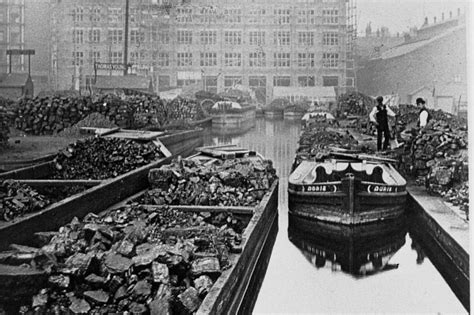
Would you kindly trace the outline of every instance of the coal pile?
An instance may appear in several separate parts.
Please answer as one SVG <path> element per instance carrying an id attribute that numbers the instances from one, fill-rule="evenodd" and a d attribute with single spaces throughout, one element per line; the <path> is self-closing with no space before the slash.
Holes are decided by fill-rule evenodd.
<path id="1" fill-rule="evenodd" d="M 30 187 L 11 180 L 5 180 L 0 183 L 0 221 L 10 221 L 25 214 L 41 210 L 50 204 L 52 202 L 46 197 L 34 190 Z"/>
<path id="2" fill-rule="evenodd" d="M 137 126 L 141 127 L 150 125 L 161 128 L 174 124 L 181 124 L 204 119 L 206 116 L 201 106 L 195 102 L 187 99 L 177 98 L 171 101 L 162 100 L 158 97 L 143 96 L 129 97 L 127 100 L 135 105 L 136 110 L 135 119 Z"/>
<path id="3" fill-rule="evenodd" d="M 9 127 L 9 120 L 10 120 L 8 112 L 6 108 L 2 106 L 0 106 L 0 149 L 8 145 L 8 141 L 10 132 Z"/>
<path id="4" fill-rule="evenodd" d="M 141 142 L 123 139 L 95 137 L 77 141 L 59 153 L 55 160 L 56 169 L 53 178 L 60 179 L 104 179 L 116 177 L 120 175 L 162 158 L 163 155 L 157 146 L 150 142 Z"/>
<path id="5" fill-rule="evenodd" d="M 26 98 L 20 100 L 16 106 L 15 113 L 15 127 L 20 130 L 28 134 L 39 135 L 51 135 L 59 132 L 66 128 L 71 127 L 90 114 L 96 112 L 105 116 L 112 122 L 121 127 L 133 127 L 133 109 L 131 105 L 117 97 L 112 95 L 102 95 L 93 97 L 73 96 L 64 97 L 54 96 L 37 97 L 32 99 Z"/>
<path id="6" fill-rule="evenodd" d="M 338 109 L 341 114 L 350 115 L 368 115 L 370 111 L 376 104 L 374 99 L 362 93 L 353 91 L 354 92 L 349 92 L 341 95 L 338 99 Z"/>
<path id="7" fill-rule="evenodd" d="M 218 214 L 183 212 L 165 208 L 159 211 L 150 211 L 135 203 L 97 215 L 89 214 L 82 220 L 75 219 L 55 232 L 38 233 L 38 241 L 42 242 L 39 248 L 14 246 L 12 251 L 1 253 L 2 261 L 12 262 L 21 255 L 23 265 L 47 273 L 46 279 L 39 279 L 35 285 L 37 292 L 28 303 L 20 308 L 20 312 L 34 312 L 39 314 L 92 313 L 99 314 L 114 313 L 153 314 L 192 314 L 199 308 L 203 300 L 222 272 L 231 266 L 229 256 L 233 253 L 241 253 L 242 231 L 248 223 L 234 217 L 230 214 Z"/>
<path id="8" fill-rule="evenodd" d="M 91 113 L 83 119 L 74 125 L 63 130 L 57 134 L 57 136 L 64 137 L 79 137 L 81 134 L 81 128 L 85 127 L 106 128 L 117 128 L 118 126 L 107 118 L 107 117 L 99 113 Z"/>
<path id="9" fill-rule="evenodd" d="M 160 205 L 166 204 L 173 205 L 196 205 L 219 206 L 256 206 L 270 188 L 273 182 L 277 179 L 276 172 L 272 165 L 271 161 L 264 161 L 248 159 L 232 159 L 234 160 L 217 161 L 211 165 L 201 166 L 190 160 L 176 160 L 171 164 L 149 171 L 149 181 L 152 187 L 142 198 L 141 203 Z"/>

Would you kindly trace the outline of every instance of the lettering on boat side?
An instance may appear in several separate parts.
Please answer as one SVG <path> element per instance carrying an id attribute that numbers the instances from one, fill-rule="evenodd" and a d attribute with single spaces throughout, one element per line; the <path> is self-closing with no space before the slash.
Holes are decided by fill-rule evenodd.
<path id="1" fill-rule="evenodd" d="M 387 186 L 386 186 L 368 185 L 367 190 L 369 193 L 376 192 L 386 192 L 390 193 L 391 192 L 395 192 L 395 187 Z"/>
<path id="2" fill-rule="evenodd" d="M 313 185 L 309 186 L 305 186 L 303 187 L 303 191 L 310 192 L 337 192 L 337 186 L 335 185 Z"/>

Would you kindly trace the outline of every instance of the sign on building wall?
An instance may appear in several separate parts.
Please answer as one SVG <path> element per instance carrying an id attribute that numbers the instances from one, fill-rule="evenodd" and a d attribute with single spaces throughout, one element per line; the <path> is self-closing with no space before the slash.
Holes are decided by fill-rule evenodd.
<path id="1" fill-rule="evenodd" d="M 201 80 L 202 74 L 201 76 L 201 72 L 195 71 L 178 71 L 177 74 L 177 80 Z"/>

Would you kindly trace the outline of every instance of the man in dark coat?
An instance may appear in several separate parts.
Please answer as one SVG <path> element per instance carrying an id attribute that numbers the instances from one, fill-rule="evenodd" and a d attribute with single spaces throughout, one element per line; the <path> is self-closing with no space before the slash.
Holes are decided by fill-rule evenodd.
<path id="1" fill-rule="evenodd" d="M 395 113 L 387 106 L 383 102 L 383 97 L 381 96 L 376 97 L 377 104 L 372 110 L 369 116 L 371 122 L 375 124 L 377 128 L 377 150 L 379 151 L 383 150 L 387 150 L 390 140 L 390 132 L 388 122 L 388 116 L 394 117 Z M 382 146 L 382 137 L 384 137 L 384 141 Z"/>

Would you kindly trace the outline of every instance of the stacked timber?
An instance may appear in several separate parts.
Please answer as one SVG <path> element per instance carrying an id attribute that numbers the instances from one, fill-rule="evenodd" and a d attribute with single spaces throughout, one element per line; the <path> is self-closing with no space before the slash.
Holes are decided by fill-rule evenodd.
<path id="1" fill-rule="evenodd" d="M 166 208 L 156 211 L 150 211 L 144 206 L 132 204 L 97 215 L 89 214 L 82 220 L 75 219 L 55 232 L 38 233 L 39 248 L 12 245 L 12 251 L 0 253 L 2 263 L 21 264 L 45 275 L 36 279 L 29 288 L 36 290 L 31 302 L 22 306 L 19 311 L 25 313 L 31 312 L 41 314 L 91 313 L 98 314 L 120 313 L 145 314 L 191 314 L 197 310 L 203 300 L 223 271 L 231 266 L 229 254 L 241 252 L 242 228 L 246 223 L 230 214 L 221 214 L 183 212 Z"/>
<path id="2" fill-rule="evenodd" d="M 12 180 L 5 180 L 0 183 L 0 221 L 10 221 L 25 214 L 41 210 L 51 203 L 49 199 L 31 188 L 31 187 L 21 184 Z"/>
<path id="3" fill-rule="evenodd" d="M 104 179 L 116 177 L 139 167 L 150 163 L 164 157 L 158 146 L 151 142 L 142 142 L 131 140 L 115 138 L 107 138 L 97 137 L 80 140 L 70 145 L 59 153 L 55 160 L 56 169 L 53 178 L 64 179 Z"/>
<path id="4" fill-rule="evenodd" d="M 175 161 L 171 164 L 152 170 L 149 174 L 149 180 L 153 189 L 149 190 L 143 197 L 143 203 L 159 205 L 167 204 L 174 205 L 236 206 L 254 206 L 258 204 L 277 178 L 275 170 L 272 165 L 271 161 L 264 161 L 248 159 L 219 160 L 211 165 L 201 166 L 191 160 Z"/>

